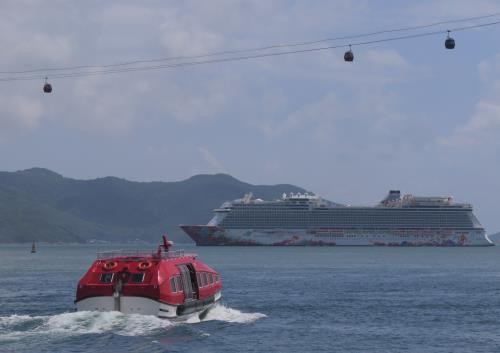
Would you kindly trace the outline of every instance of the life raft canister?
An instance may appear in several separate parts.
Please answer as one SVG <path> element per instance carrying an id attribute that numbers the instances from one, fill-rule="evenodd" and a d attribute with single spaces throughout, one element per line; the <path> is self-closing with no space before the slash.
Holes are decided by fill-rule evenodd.
<path id="1" fill-rule="evenodd" d="M 108 261 L 110 262 L 106 262 L 103 264 L 103 268 L 106 270 L 111 270 L 115 268 L 116 266 L 117 268 L 118 263 L 115 261 Z"/>
<path id="2" fill-rule="evenodd" d="M 143 261 L 145 262 L 140 262 L 138 266 L 138 269 L 141 270 L 145 270 L 149 269 L 152 265 L 152 263 L 148 261 Z"/>

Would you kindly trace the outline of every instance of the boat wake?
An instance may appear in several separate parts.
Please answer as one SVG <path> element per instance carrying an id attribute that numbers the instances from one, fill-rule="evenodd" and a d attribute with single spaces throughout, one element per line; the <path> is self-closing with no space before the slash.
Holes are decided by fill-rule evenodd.
<path id="1" fill-rule="evenodd" d="M 127 315 L 117 312 L 83 312 L 65 313 L 49 316 L 14 315 L 6 317 L 0 317 L 0 342 L 7 340 L 15 340 L 32 336 L 44 335 L 57 336 L 65 336 L 89 334 L 100 334 L 112 332 L 118 335 L 129 336 L 137 336 L 146 335 L 161 328 L 170 328 L 174 323 L 152 316 L 144 316 L 136 314 L 131 315 Z"/>
<path id="2" fill-rule="evenodd" d="M 186 319 L 186 323 L 196 323 L 206 321 L 210 321 L 214 320 L 227 322 L 234 323 L 250 323 L 267 316 L 261 313 L 244 313 L 238 310 L 227 307 L 221 304 L 217 304 L 211 308 L 203 319 L 200 319 L 199 315 L 194 315 Z"/>
<path id="3" fill-rule="evenodd" d="M 123 336 L 146 336 L 179 325 L 196 323 L 215 320 L 233 323 L 249 323 L 266 316 L 260 313 L 244 313 L 238 310 L 227 307 L 221 304 L 216 304 L 201 321 L 198 315 L 189 316 L 185 321 L 172 322 L 166 319 L 161 319 L 154 316 L 131 314 L 126 315 L 119 312 L 106 312 L 88 311 L 65 313 L 48 316 L 36 316 L 22 315 L 0 316 L 0 342 L 15 341 L 29 337 L 35 338 L 36 336 L 51 337 L 69 336 L 89 334 L 98 334 L 111 333 Z"/>

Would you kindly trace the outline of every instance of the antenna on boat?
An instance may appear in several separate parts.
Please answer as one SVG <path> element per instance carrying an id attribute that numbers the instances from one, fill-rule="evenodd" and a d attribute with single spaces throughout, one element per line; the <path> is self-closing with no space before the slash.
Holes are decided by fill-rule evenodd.
<path id="1" fill-rule="evenodd" d="M 162 243 L 158 246 L 158 250 L 157 252 L 160 256 L 163 249 L 163 252 L 168 252 L 173 243 L 172 241 L 167 239 L 167 235 L 165 234 L 166 235 L 162 235 Z"/>

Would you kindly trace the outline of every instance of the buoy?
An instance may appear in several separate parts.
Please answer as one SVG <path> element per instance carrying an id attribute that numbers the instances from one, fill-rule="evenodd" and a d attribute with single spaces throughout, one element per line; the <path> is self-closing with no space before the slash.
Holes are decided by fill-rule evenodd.
<path id="1" fill-rule="evenodd" d="M 143 261 L 145 262 L 140 262 L 138 266 L 139 271 L 140 270 L 144 270 L 149 269 L 152 265 L 152 263 L 148 261 Z"/>
<path id="2" fill-rule="evenodd" d="M 103 267 L 104 269 L 109 271 L 110 270 L 115 269 L 113 268 L 117 267 L 118 263 L 115 261 L 108 261 L 110 262 L 105 262 L 103 265 Z"/>

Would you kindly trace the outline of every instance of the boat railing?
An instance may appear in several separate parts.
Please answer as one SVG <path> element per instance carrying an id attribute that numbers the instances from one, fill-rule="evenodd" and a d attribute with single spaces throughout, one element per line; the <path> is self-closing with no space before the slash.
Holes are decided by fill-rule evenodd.
<path id="1" fill-rule="evenodd" d="M 170 250 L 165 252 L 161 252 L 160 255 L 157 251 L 145 250 L 118 250 L 102 252 L 97 253 L 97 260 L 103 260 L 121 257 L 128 258 L 138 258 L 151 257 L 157 259 L 166 259 L 177 258 L 187 256 L 194 256 L 194 254 L 186 254 L 184 250 L 180 249 L 181 250 Z"/>

